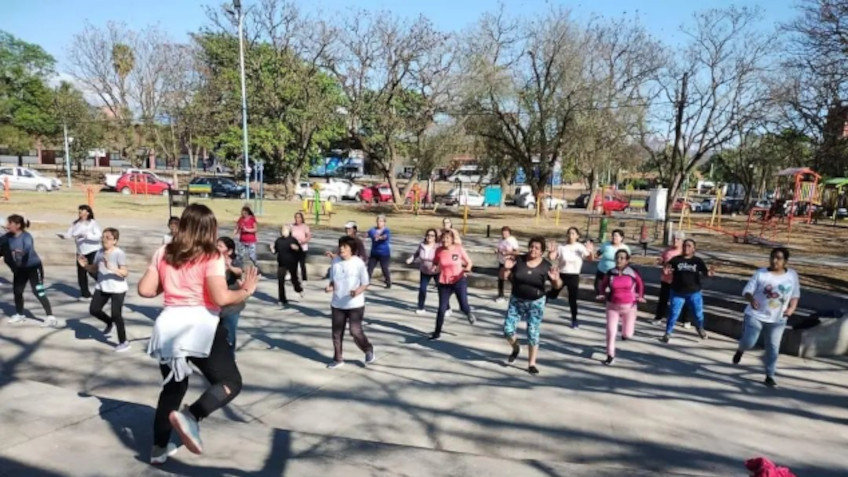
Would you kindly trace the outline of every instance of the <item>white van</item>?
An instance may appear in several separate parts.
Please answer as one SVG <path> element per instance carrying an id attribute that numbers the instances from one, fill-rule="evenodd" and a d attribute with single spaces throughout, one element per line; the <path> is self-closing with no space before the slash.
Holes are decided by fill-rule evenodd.
<path id="1" fill-rule="evenodd" d="M 447 178 L 447 182 L 458 182 L 468 184 L 483 183 L 487 183 L 491 182 L 491 178 L 490 174 L 483 174 L 481 170 L 476 166 L 461 166 L 449 176 Z"/>

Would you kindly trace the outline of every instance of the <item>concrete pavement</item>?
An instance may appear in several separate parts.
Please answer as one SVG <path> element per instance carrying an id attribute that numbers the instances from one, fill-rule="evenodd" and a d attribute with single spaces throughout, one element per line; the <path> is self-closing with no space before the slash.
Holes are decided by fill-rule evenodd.
<path id="1" fill-rule="evenodd" d="M 615 366 L 602 366 L 604 331 L 600 305 L 582 302 L 583 327 L 574 331 L 566 325 L 564 304 L 550 304 L 543 326 L 538 376 L 527 375 L 525 349 L 515 366 L 504 363 L 509 350 L 500 333 L 505 306 L 492 303 L 489 291 L 472 290 L 471 300 L 481 320 L 472 328 L 460 316 L 448 321 L 441 342 L 426 341 L 435 317 L 414 315 L 415 290 L 400 283 L 389 290 L 376 285 L 368 293 L 366 332 L 376 347 L 378 362 L 366 368 L 349 337 L 345 342 L 347 366 L 331 371 L 323 367 L 332 355 L 327 300 L 319 282 L 308 282 L 306 299 L 283 312 L 274 307 L 276 283 L 265 279 L 241 318 L 238 358 L 245 385 L 241 396 L 202 425 L 206 454 L 197 457 L 183 450 L 159 470 L 148 465 L 153 411 L 160 381 L 157 366 L 143 353 L 161 299 L 145 300 L 129 292 L 126 317 L 133 350 L 117 355 L 99 333 L 100 323 L 86 315 L 87 303 L 77 302 L 73 268 L 52 267 L 48 282 L 56 316 L 68 322 L 64 329 L 41 329 L 34 319 L 15 327 L 0 319 L 0 476 L 224 475 L 295 476 L 467 476 L 490 475 L 553 476 L 743 476 L 742 461 L 763 454 L 805 477 L 834 477 L 848 474 L 848 459 L 843 452 L 848 440 L 845 375 L 848 360 L 781 357 L 777 390 L 763 387 L 760 351 L 748 353 L 739 367 L 729 363 L 735 343 L 718 335 L 704 342 L 682 329 L 668 346 L 656 341 L 662 331 L 641 320 L 634 340 L 620 344 Z M 11 291 L 7 280 L 0 280 L 0 311 L 11 313 Z M 194 375 L 187 400 L 198 397 L 202 380 Z M 33 297 L 26 296 L 28 309 L 42 316 Z M 431 292 L 427 308 L 432 312 L 436 298 Z"/>

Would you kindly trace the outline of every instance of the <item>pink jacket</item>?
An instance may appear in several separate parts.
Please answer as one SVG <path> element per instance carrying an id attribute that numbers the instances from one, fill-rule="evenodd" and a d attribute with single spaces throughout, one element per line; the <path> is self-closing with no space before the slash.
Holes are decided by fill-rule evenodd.
<path id="1" fill-rule="evenodd" d="M 611 269 L 604 277 L 601 286 L 600 290 L 605 293 L 609 290 L 607 297 L 608 303 L 619 305 L 628 305 L 635 304 L 638 300 L 644 296 L 644 285 L 640 275 L 636 270 L 629 266 L 620 271 L 616 268 Z"/>

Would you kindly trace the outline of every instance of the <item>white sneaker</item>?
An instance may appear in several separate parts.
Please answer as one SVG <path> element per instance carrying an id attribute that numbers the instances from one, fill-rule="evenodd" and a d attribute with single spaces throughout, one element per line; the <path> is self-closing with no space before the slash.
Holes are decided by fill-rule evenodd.
<path id="1" fill-rule="evenodd" d="M 426 310 L 424 309 L 416 309 L 415 314 L 418 315 L 424 315 L 426 312 Z"/>
<path id="2" fill-rule="evenodd" d="M 452 314 L 452 309 L 448 308 L 445 313 L 445 317 L 450 317 Z"/>
<path id="3" fill-rule="evenodd" d="M 303 291 L 299 293 L 299 295 L 300 299 L 304 299 L 305 297 L 305 291 Z"/>
<path id="4" fill-rule="evenodd" d="M 9 318 L 8 323 L 13 324 L 22 323 L 25 319 L 24 315 L 16 314 Z"/>
<path id="5" fill-rule="evenodd" d="M 505 302 L 505 298 L 500 296 L 495 299 L 495 303 L 499 303 L 498 304 Z"/>
<path id="6" fill-rule="evenodd" d="M 114 350 L 115 352 L 120 353 L 128 351 L 131 349 L 131 344 L 128 342 L 124 342 L 117 345 Z"/>
<path id="7" fill-rule="evenodd" d="M 151 464 L 158 465 L 164 464 L 168 458 L 176 454 L 179 448 L 174 444 L 169 442 L 165 448 L 163 448 L 153 445 L 151 452 L 151 458 L 150 460 Z"/>
<path id="8" fill-rule="evenodd" d="M 82 297 L 82 296 L 78 298 L 78 301 L 83 302 L 91 302 L 92 298 L 90 297 Z"/>
<path id="9" fill-rule="evenodd" d="M 58 328 L 60 327 L 60 323 L 54 316 L 50 315 L 42 322 L 41 327 L 44 328 L 49 327 Z"/>
<path id="10" fill-rule="evenodd" d="M 683 324 L 683 328 L 686 329 L 691 329 L 692 327 L 691 323 L 690 322 L 686 322 Z"/>

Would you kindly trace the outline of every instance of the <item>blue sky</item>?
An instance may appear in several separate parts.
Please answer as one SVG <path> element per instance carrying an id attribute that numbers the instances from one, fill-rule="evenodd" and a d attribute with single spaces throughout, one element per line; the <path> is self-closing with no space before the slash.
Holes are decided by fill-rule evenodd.
<path id="1" fill-rule="evenodd" d="M 195 31 L 206 22 L 203 5 L 217 5 L 224 2 L 195 0 L 3 0 L 0 18 L 0 30 L 5 30 L 26 41 L 39 44 L 59 61 L 58 70 L 63 71 L 67 46 L 86 20 L 100 26 L 111 20 L 122 21 L 132 28 L 139 28 L 157 23 L 177 40 L 185 40 L 188 32 Z M 578 19 L 588 19 L 594 15 L 613 17 L 638 15 L 651 34 L 670 45 L 684 40 L 678 28 L 690 19 L 693 12 L 699 9 L 731 6 L 761 6 L 765 13 L 763 30 L 772 30 L 777 23 L 784 22 L 794 17 L 795 0 L 641 0 L 597 0 L 593 1 L 564 1 L 558 2 L 572 10 Z M 459 30 L 473 23 L 482 12 L 497 10 L 496 0 L 428 0 L 424 1 L 394 0 L 327 0 L 307 1 L 295 0 L 305 10 L 319 9 L 329 18 L 335 12 L 349 9 L 390 10 L 402 16 L 424 14 L 443 30 Z M 544 12 L 554 0 L 503 0 L 507 12 L 517 15 Z M 241 0 L 248 6 L 259 0 Z"/>

